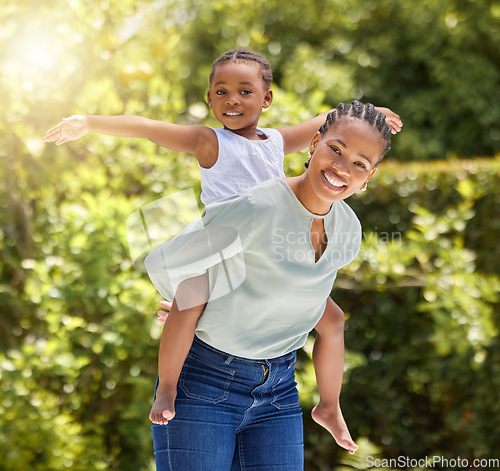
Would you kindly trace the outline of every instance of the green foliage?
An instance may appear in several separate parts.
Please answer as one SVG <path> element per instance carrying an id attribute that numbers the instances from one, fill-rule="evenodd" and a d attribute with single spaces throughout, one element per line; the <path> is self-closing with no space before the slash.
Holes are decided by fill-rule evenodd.
<path id="1" fill-rule="evenodd" d="M 453 0 L 425 2 L 309 0 L 291 2 L 232 0 L 111 0 L 94 2 L 86 0 L 1 2 L 0 53 L 0 319 L 0 468 L 5 470 L 116 469 L 122 471 L 151 469 L 152 453 L 148 414 L 154 384 L 160 327 L 155 320 L 158 297 L 146 275 L 133 269 L 127 244 L 126 219 L 137 209 L 167 194 L 193 187 L 199 192 L 198 167 L 190 156 L 168 152 L 144 141 L 94 135 L 61 147 L 41 143 L 43 132 L 69 114 L 134 114 L 181 123 L 217 125 L 204 100 L 212 60 L 225 50 L 236 47 L 257 49 L 270 59 L 275 74 L 274 103 L 262 116 L 262 125 L 292 125 L 344 100 L 363 99 L 399 112 L 406 127 L 394 140 L 391 158 L 406 161 L 461 156 L 494 155 L 500 138 L 499 119 L 498 5 L 486 0 Z M 366 194 L 350 199 L 366 230 L 361 257 L 340 275 L 334 296 L 348 315 L 346 370 L 342 405 L 354 436 L 372 439 L 378 448 L 361 438 L 363 449 L 388 455 L 432 453 L 486 456 L 494 454 L 500 371 L 498 291 L 499 175 L 498 158 L 401 165 L 385 161 Z M 307 470 L 327 470 L 336 465 L 355 466 L 306 415 Z M 301 395 L 306 410 L 317 400 L 308 352 L 301 353 Z M 286 174 L 301 173 L 305 156 L 301 153 L 286 159 Z"/>

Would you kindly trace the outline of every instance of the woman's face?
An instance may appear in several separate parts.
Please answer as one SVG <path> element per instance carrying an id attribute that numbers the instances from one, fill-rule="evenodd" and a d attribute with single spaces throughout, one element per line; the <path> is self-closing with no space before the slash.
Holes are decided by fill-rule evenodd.
<path id="1" fill-rule="evenodd" d="M 344 118 L 334 125 L 322 136 L 319 132 L 315 134 L 310 147 L 312 156 L 308 167 L 313 189 L 317 197 L 329 204 L 333 202 L 347 198 L 360 189 L 363 184 L 367 183 L 376 170 L 376 166 L 385 147 L 385 142 L 378 131 L 367 123 L 357 119 L 349 118 Z"/>

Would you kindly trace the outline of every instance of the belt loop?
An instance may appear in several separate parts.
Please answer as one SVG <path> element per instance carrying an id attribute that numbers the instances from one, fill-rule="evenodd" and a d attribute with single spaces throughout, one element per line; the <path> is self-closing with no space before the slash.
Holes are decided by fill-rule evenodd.
<path id="1" fill-rule="evenodd" d="M 225 361 L 224 363 L 226 364 L 230 364 L 234 357 L 232 356 L 234 355 L 229 355 Z"/>

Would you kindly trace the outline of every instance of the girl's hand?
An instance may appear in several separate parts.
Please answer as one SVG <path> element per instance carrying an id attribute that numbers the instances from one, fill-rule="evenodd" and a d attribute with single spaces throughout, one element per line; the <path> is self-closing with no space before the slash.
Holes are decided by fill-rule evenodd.
<path id="1" fill-rule="evenodd" d="M 62 122 L 47 131 L 42 140 L 45 142 L 51 142 L 56 141 L 56 145 L 60 145 L 70 141 L 76 140 L 88 133 L 89 129 L 86 116 L 80 115 L 75 115 L 67 118 L 63 118 Z"/>
<path id="2" fill-rule="evenodd" d="M 166 319 L 168 315 L 168 311 L 170 311 L 171 307 L 172 307 L 171 303 L 170 303 L 166 301 L 160 301 L 160 307 L 162 307 L 167 310 L 167 311 L 161 310 L 159 310 L 157 314 L 159 322 L 164 323 L 165 323 Z"/>
<path id="3" fill-rule="evenodd" d="M 386 122 L 391 128 L 392 134 L 396 134 L 401 131 L 403 124 L 401 120 L 399 115 L 398 115 L 388 108 L 382 107 L 375 107 L 376 111 L 383 113 L 386 117 Z"/>

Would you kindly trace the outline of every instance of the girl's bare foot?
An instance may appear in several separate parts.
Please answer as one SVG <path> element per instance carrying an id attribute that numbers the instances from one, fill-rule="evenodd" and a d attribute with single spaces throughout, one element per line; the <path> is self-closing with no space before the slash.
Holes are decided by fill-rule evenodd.
<path id="1" fill-rule="evenodd" d="M 169 420 L 173 419 L 175 415 L 175 409 L 174 407 L 175 397 L 167 393 L 161 393 L 157 390 L 155 399 L 152 406 L 149 416 L 150 419 L 153 423 L 162 425 L 167 424 Z"/>
<path id="2" fill-rule="evenodd" d="M 357 451 L 358 447 L 352 439 L 340 409 L 339 407 L 333 412 L 327 410 L 319 404 L 312 409 L 311 414 L 314 421 L 329 431 L 339 446 L 348 450 L 350 454 L 354 454 Z"/>

